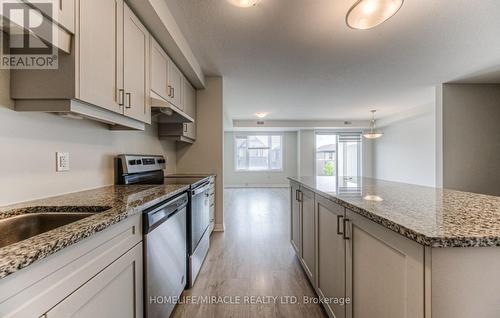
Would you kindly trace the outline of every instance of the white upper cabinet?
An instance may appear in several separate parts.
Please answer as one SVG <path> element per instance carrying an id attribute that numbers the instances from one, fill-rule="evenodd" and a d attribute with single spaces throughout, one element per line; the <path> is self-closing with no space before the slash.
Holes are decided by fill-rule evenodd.
<path id="1" fill-rule="evenodd" d="M 168 80 L 168 73 L 167 75 L 169 59 L 166 53 L 153 37 L 150 37 L 150 51 L 151 57 L 150 61 L 151 83 L 151 91 L 152 91 L 167 101 L 169 99 Z"/>
<path id="2" fill-rule="evenodd" d="M 123 62 L 121 54 L 117 54 L 121 49 L 123 35 L 121 29 L 115 26 L 123 24 L 123 0 L 86 0 L 80 1 L 79 38 L 78 44 L 79 58 L 79 95 L 79 99 L 107 109 L 117 113 L 122 113 L 123 90 L 121 91 L 123 84 L 123 72 L 121 66 Z"/>
<path id="3" fill-rule="evenodd" d="M 182 92 L 183 94 L 182 101 L 184 112 L 189 116 L 194 119 L 196 119 L 196 91 L 194 88 L 190 83 L 184 76 L 183 79 L 183 83 Z"/>
<path id="4" fill-rule="evenodd" d="M 182 104 L 182 85 L 183 75 L 174 63 L 169 59 L 168 70 L 168 81 L 169 97 L 169 101 L 175 106 L 181 110 L 185 110 Z"/>
<path id="5" fill-rule="evenodd" d="M 69 55 L 60 52 L 58 62 L 58 69 L 37 71 L 29 70 L 11 70 L 11 96 L 16 102 L 16 111 L 36 111 L 69 113 L 107 123 L 116 128 L 145 129 L 144 123 L 151 123 L 149 91 L 150 79 L 149 32 L 123 0 L 75 0 L 75 25 L 74 48 Z M 71 8 L 69 0 L 62 0 L 63 11 L 66 5 Z"/>
<path id="6" fill-rule="evenodd" d="M 44 14 L 56 22 L 71 33 L 75 32 L 75 0 L 45 0 L 41 2 L 39 1 L 27 0 L 31 5 L 39 10 Z M 48 3 L 52 4 L 52 7 L 47 6 Z"/>
<path id="7" fill-rule="evenodd" d="M 124 98 L 124 115 L 144 122 L 151 123 L 151 117 L 149 103 L 149 32 L 125 3 L 123 18 L 123 56 Z"/>

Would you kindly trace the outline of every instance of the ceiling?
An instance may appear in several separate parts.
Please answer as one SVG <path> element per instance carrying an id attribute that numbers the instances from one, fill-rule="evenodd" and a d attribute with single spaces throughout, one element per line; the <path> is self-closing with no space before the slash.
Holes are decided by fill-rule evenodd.
<path id="1" fill-rule="evenodd" d="M 371 30 L 352 30 L 345 25 L 345 14 L 356 0 L 264 0 L 256 7 L 245 9 L 234 7 L 225 0 L 165 0 L 201 65 L 206 75 L 222 75 L 224 79 L 224 106 L 228 119 L 252 119 L 255 112 L 271 112 L 267 119 L 332 119 L 358 120 L 370 118 L 370 109 L 377 109 L 380 118 L 434 102 L 434 86 L 440 83 L 464 79 L 469 75 L 477 77 L 482 73 L 500 67 L 500 42 L 498 32 L 500 28 L 500 0 L 406 0 L 398 14 L 383 24 Z"/>

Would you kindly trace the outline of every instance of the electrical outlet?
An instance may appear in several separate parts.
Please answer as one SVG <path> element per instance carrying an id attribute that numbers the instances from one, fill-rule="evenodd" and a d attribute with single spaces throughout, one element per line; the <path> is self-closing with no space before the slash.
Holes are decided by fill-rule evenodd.
<path id="1" fill-rule="evenodd" d="M 67 152 L 56 152 L 56 170 L 57 172 L 68 171 L 70 170 L 69 161 L 69 153 Z"/>

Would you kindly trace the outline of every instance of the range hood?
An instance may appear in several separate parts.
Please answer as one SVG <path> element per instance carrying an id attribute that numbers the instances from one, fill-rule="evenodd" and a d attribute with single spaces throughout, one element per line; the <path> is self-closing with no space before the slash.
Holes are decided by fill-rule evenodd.
<path id="1" fill-rule="evenodd" d="M 152 109 L 152 116 L 156 117 L 158 123 L 193 123 L 194 119 L 167 101 L 157 94 L 151 90 L 150 95 L 150 101 Z"/>
<path id="2" fill-rule="evenodd" d="M 71 50 L 72 33 L 67 30 L 54 21 L 42 10 L 36 7 L 36 5 L 28 2 L 19 0 L 15 1 L 9 1 L 9 3 L 15 4 L 16 10 L 21 10 L 35 14 L 37 14 L 37 18 L 41 19 L 40 26 L 35 28 L 29 28 L 24 21 L 24 16 L 12 14 L 8 16 L 7 12 L 4 12 L 4 6 L 0 5 L 0 31 L 4 32 L 12 37 L 17 36 L 24 36 L 28 35 L 41 41 L 46 45 L 54 47 L 64 52 L 69 54 Z"/>

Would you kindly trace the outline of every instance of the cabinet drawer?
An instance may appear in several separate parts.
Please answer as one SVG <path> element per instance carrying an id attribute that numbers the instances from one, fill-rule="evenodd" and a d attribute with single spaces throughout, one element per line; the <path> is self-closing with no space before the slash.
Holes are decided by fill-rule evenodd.
<path id="1" fill-rule="evenodd" d="M 142 243 L 139 243 L 125 254 L 111 264 L 44 315 L 48 318 L 61 318 L 78 316 L 85 317 L 138 317 L 142 316 L 143 301 L 142 262 Z"/>

